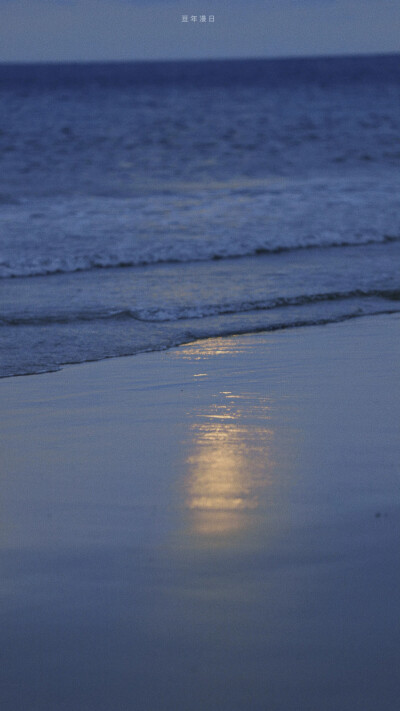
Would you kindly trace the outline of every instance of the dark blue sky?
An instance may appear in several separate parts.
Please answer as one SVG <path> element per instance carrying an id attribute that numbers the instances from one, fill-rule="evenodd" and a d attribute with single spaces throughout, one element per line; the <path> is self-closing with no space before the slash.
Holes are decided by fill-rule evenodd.
<path id="1" fill-rule="evenodd" d="M 0 61 L 150 59 L 170 59 L 219 57 L 284 56 L 389 52 L 400 52 L 400 0 L 102 0 L 0 0 Z M 181 21 L 184 14 L 189 16 L 188 24 Z M 207 21 L 200 22 L 200 15 L 206 16 Z M 214 15 L 215 21 L 209 22 L 209 15 Z M 190 21 L 192 15 L 197 17 L 197 22 Z"/>

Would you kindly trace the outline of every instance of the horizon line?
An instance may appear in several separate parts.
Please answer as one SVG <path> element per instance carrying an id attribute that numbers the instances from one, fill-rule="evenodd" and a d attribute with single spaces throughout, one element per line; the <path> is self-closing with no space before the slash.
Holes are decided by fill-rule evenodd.
<path id="1" fill-rule="evenodd" d="M 393 51 L 367 52 L 346 53 L 308 54 L 303 54 L 263 56 L 238 56 L 216 57 L 168 58 L 150 58 L 135 59 L 131 58 L 119 59 L 51 59 L 45 60 L 41 59 L 35 60 L 0 60 L 0 66 L 54 65 L 93 65 L 116 64 L 136 64 L 175 63 L 200 62 L 219 62 L 242 61 L 280 61 L 322 59 L 343 59 L 371 57 L 400 56 L 400 50 Z"/>

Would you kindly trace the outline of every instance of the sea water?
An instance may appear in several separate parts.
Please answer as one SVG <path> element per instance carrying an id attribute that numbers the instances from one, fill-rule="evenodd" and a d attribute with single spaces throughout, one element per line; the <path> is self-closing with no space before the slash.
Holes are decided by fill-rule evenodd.
<path id="1" fill-rule="evenodd" d="M 64 364 L 161 349 L 208 336 L 296 327 L 400 310 L 400 55 L 324 59 L 170 62 L 0 66 L 0 294 L 1 376 L 17 375 L 55 370 Z"/>

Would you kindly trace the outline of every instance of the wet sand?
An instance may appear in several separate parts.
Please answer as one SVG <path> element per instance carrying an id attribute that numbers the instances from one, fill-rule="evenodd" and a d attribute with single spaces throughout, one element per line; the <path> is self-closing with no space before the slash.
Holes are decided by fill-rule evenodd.
<path id="1" fill-rule="evenodd" d="M 395 711 L 400 695 L 398 664 L 400 649 L 400 504 L 399 449 L 400 317 L 393 315 L 359 319 L 333 325 L 202 341 L 168 351 L 63 368 L 61 372 L 0 381 L 3 472 L 0 487 L 1 644 L 0 705 L 4 711 L 203 711 Z"/>

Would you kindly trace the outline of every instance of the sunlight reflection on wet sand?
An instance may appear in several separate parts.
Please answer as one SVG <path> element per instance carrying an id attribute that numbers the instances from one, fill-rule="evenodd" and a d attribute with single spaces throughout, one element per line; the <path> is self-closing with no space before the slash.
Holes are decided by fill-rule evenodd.
<path id="1" fill-rule="evenodd" d="M 254 512 L 259 508 L 261 491 L 271 486 L 274 464 L 271 457 L 271 443 L 274 435 L 270 427 L 270 400 L 250 393 L 240 395 L 232 391 L 225 390 L 214 394 L 213 400 L 208 407 L 200 407 L 191 430 L 192 435 L 191 450 L 187 458 L 187 478 L 184 485 L 186 509 L 189 513 L 187 525 L 193 535 L 206 539 L 208 543 L 229 544 L 230 538 L 248 530 L 254 520 Z M 195 348 L 191 347 L 190 352 L 195 360 L 205 359 L 226 353 L 229 348 L 231 339 L 226 339 L 222 349 L 218 340 L 197 343 Z M 182 349 L 181 356 L 187 360 L 190 349 Z"/>

